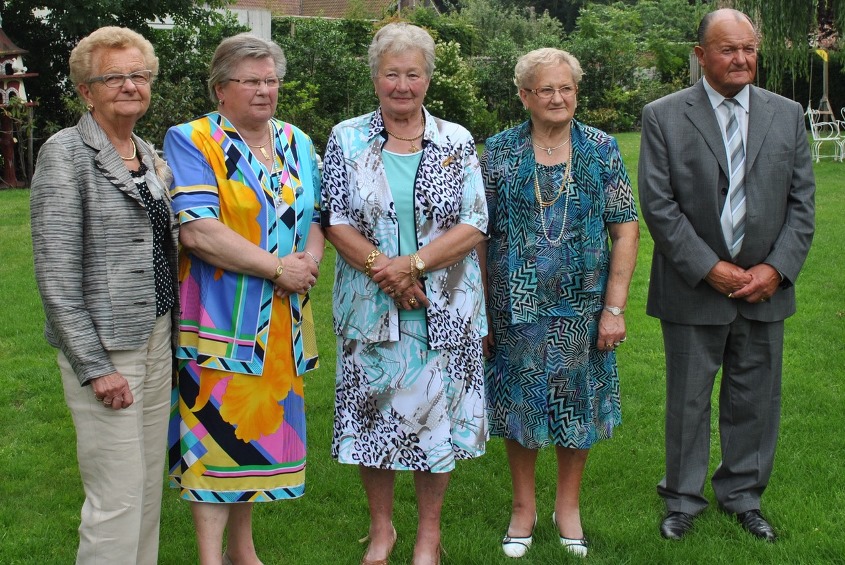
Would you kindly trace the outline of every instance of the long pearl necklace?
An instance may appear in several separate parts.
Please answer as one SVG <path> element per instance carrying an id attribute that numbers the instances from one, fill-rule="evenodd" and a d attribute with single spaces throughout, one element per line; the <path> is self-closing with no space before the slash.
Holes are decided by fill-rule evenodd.
<path id="1" fill-rule="evenodd" d="M 552 200 L 548 201 L 543 200 L 538 177 L 536 164 L 534 172 L 534 181 L 535 197 L 540 207 L 540 213 L 543 236 L 549 244 L 555 247 L 559 246 L 564 234 L 568 215 L 568 208 L 570 200 L 568 187 L 572 182 L 571 170 L 573 158 L 573 152 L 570 144 L 568 160 L 565 169 L 563 178 L 555 196 Z M 550 238 L 548 228 L 546 224 L 546 209 L 552 207 L 564 194 L 566 195 L 561 227 L 560 232 L 555 239 Z"/>

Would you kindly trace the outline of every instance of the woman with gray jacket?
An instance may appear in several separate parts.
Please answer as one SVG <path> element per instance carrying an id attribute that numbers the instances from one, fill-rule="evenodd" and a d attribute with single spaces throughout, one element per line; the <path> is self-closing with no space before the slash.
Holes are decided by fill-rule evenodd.
<path id="1" fill-rule="evenodd" d="M 31 223 L 36 277 L 46 316 L 46 338 L 57 350 L 65 397 L 76 428 L 78 461 L 86 499 L 82 508 L 77 563 L 157 563 L 159 522 L 172 370 L 171 349 L 176 328 L 172 320 L 179 314 L 176 274 L 177 227 L 167 191 L 171 175 L 166 165 L 145 142 L 133 134 L 134 125 L 149 107 L 151 85 L 159 64 L 149 40 L 126 28 L 104 27 L 83 38 L 70 55 L 70 77 L 88 109 L 76 125 L 52 136 L 40 150 L 31 190 Z"/>

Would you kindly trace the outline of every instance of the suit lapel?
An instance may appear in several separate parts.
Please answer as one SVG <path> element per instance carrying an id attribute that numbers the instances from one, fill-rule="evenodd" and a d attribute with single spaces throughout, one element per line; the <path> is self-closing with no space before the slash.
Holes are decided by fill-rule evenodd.
<path id="1" fill-rule="evenodd" d="M 102 129 L 93 118 L 90 113 L 85 113 L 79 121 L 77 128 L 83 141 L 98 152 L 94 159 L 97 167 L 114 186 L 131 197 L 144 207 L 144 202 L 128 170 L 112 144 Z M 144 157 L 139 146 L 139 153 Z"/>
<path id="2" fill-rule="evenodd" d="M 687 99 L 688 106 L 685 114 L 691 123 L 701 134 L 713 154 L 726 177 L 730 177 L 724 140 L 712 106 L 702 83 L 700 80 Z"/>
<path id="3" fill-rule="evenodd" d="M 769 100 L 759 89 L 752 86 L 750 88 L 750 105 L 746 154 L 746 171 L 751 170 L 760 151 L 773 121 L 774 113 L 768 104 Z"/>

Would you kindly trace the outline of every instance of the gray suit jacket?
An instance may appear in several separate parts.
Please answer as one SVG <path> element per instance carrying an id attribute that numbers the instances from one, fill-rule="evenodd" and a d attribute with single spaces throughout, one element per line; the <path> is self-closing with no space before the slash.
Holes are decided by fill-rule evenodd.
<path id="1" fill-rule="evenodd" d="M 712 288 L 704 279 L 719 260 L 732 261 L 720 226 L 720 214 L 726 198 L 729 180 L 726 152 L 718 122 L 703 85 L 700 80 L 696 85 L 653 102 L 644 108 L 638 183 L 642 214 L 654 241 L 654 248 L 647 310 L 648 314 L 669 322 L 685 324 L 727 324 L 739 313 L 748 319 L 766 322 L 782 320 L 795 312 L 794 283 L 807 255 L 814 232 L 814 198 L 815 184 L 802 108 L 800 104 L 751 85 L 745 180 L 747 213 L 744 242 L 735 263 L 744 268 L 766 262 L 784 276 L 782 287 L 766 302 L 757 304 L 727 298 Z"/>
<path id="2" fill-rule="evenodd" d="M 109 357 L 108 351 L 136 349 L 146 344 L 155 323 L 156 311 L 152 228 L 140 193 L 118 154 L 96 121 L 86 112 L 75 127 L 65 129 L 52 136 L 41 148 L 31 186 L 31 224 L 35 273 L 46 316 L 45 335 L 50 344 L 61 349 L 70 362 L 81 384 L 116 371 Z M 152 147 L 133 135 L 141 159 L 150 170 L 156 170 L 169 203 L 170 169 L 155 154 Z M 178 223 L 171 213 L 171 234 L 167 251 L 177 301 L 176 259 Z M 179 310 L 178 301 L 172 312 L 176 333 Z"/>

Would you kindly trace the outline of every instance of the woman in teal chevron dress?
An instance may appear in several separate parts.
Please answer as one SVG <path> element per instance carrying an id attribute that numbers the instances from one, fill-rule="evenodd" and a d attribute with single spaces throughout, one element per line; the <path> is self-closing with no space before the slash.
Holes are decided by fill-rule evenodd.
<path id="1" fill-rule="evenodd" d="M 554 444 L 558 462 L 557 489 L 553 520 L 565 549 L 577 555 L 587 555 L 587 544 L 580 521 L 579 502 L 580 484 L 589 449 L 596 441 L 609 437 L 621 420 L 615 349 L 626 337 L 624 314 L 630 281 L 635 265 L 639 233 L 633 191 L 615 139 L 603 132 L 574 120 L 581 69 L 576 58 L 558 49 L 540 49 L 524 55 L 516 65 L 514 80 L 531 119 L 488 139 L 482 162 L 489 216 L 489 238 L 480 251 L 486 263 L 487 310 L 491 331 L 485 343 L 488 360 L 485 382 L 491 435 L 504 438 L 512 477 L 513 505 L 509 528 L 501 546 L 509 557 L 522 557 L 530 546 L 537 517 L 534 474 L 539 449 Z"/>

